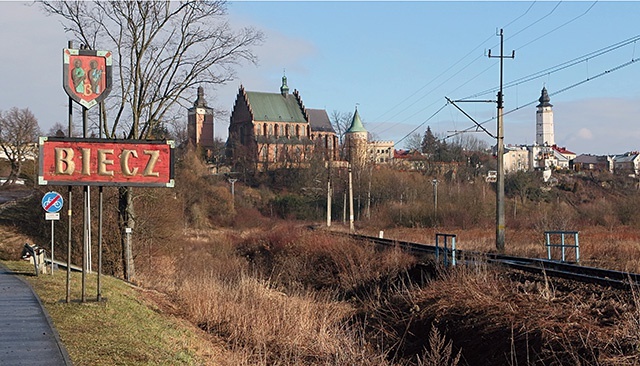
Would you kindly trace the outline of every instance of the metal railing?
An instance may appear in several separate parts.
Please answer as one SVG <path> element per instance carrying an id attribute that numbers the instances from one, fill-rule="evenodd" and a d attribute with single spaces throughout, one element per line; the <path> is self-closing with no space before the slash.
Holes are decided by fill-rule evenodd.
<path id="1" fill-rule="evenodd" d="M 552 248 L 559 248 L 561 253 L 561 261 L 566 263 L 567 259 L 566 250 L 573 248 L 574 250 L 575 262 L 579 263 L 580 259 L 578 231 L 545 231 L 545 245 L 547 249 L 547 256 L 549 260 L 552 260 Z M 551 237 L 559 236 L 561 242 L 552 242 Z M 567 243 L 567 237 L 570 237 L 573 236 L 573 243 Z"/>
<path id="2" fill-rule="evenodd" d="M 435 255 L 436 263 L 439 263 L 440 252 L 442 251 L 443 257 L 443 263 L 446 268 L 451 262 L 452 267 L 456 265 L 456 234 L 449 234 L 435 233 Z M 440 244 L 442 241 L 442 248 L 440 248 Z M 450 250 L 449 247 L 449 243 L 450 245 Z"/>

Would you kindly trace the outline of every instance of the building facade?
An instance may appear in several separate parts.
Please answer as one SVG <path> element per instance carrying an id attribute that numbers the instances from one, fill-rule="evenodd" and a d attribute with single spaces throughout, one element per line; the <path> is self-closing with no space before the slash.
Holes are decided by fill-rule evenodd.
<path id="1" fill-rule="evenodd" d="M 536 137 L 534 145 L 509 145 L 505 147 L 504 162 L 504 166 L 505 172 L 527 171 L 569 168 L 572 161 L 577 155 L 564 147 L 560 147 L 555 144 L 553 109 L 546 87 L 543 87 L 536 112 Z"/>
<path id="2" fill-rule="evenodd" d="M 537 108 L 536 115 L 536 144 L 540 146 L 551 146 L 555 145 L 554 126 L 552 104 L 550 104 L 550 99 L 546 87 L 543 87 Z"/>
<path id="3" fill-rule="evenodd" d="M 233 164 L 239 164 L 261 171 L 283 168 L 302 167 L 306 166 L 316 153 L 325 159 L 332 160 L 337 156 L 337 138 L 325 110 L 307 110 L 297 90 L 290 95 L 286 77 L 283 77 L 280 93 L 246 91 L 242 85 L 239 89 L 230 119 L 227 153 Z"/>
<path id="4" fill-rule="evenodd" d="M 363 124 L 357 109 L 354 112 L 351 124 L 345 135 L 345 145 L 346 159 L 352 166 L 363 167 L 367 161 L 368 143 L 368 133 Z"/>
<path id="5" fill-rule="evenodd" d="M 197 97 L 192 107 L 188 109 L 187 131 L 189 143 L 196 147 L 202 148 L 207 156 L 209 157 L 213 154 L 214 142 L 214 116 L 213 109 L 208 107 L 204 96 L 204 90 L 202 87 L 198 87 L 197 92 Z"/>

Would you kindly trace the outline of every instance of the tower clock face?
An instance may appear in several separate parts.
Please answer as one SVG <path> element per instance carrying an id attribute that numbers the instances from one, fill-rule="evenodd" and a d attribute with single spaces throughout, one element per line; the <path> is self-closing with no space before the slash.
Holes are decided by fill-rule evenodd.
<path id="1" fill-rule="evenodd" d="M 201 108 L 197 108 L 196 111 L 196 113 L 201 114 L 205 114 L 205 109 Z"/>

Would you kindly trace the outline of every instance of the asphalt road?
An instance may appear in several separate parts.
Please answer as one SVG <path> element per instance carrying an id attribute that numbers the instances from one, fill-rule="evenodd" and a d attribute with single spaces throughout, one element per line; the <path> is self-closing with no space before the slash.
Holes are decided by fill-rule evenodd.
<path id="1" fill-rule="evenodd" d="M 69 357 L 40 301 L 28 283 L 0 264 L 0 366 L 39 365 L 55 366 L 72 365 Z"/>

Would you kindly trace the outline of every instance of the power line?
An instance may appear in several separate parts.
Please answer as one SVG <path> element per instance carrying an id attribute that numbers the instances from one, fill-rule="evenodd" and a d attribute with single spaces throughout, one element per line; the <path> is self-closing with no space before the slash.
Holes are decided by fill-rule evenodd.
<path id="1" fill-rule="evenodd" d="M 629 61 L 602 72 L 592 77 L 588 77 L 580 81 L 570 85 L 555 92 L 548 95 L 554 96 L 562 93 L 593 80 L 597 79 L 601 77 L 619 70 L 640 61 L 640 58 L 634 58 Z M 532 105 L 538 102 L 538 99 L 533 100 L 533 101 L 526 103 L 508 111 L 503 113 L 503 115 L 507 115 L 511 113 L 515 112 L 521 109 Z M 471 127 L 465 129 L 454 133 L 445 137 L 444 140 L 458 135 L 462 133 L 468 132 L 477 127 L 472 125 Z M 483 125 L 490 122 L 495 120 L 496 116 L 479 123 L 479 125 Z"/>
<path id="2" fill-rule="evenodd" d="M 456 62 L 454 63 L 430 81 L 397 104 L 373 120 L 377 121 L 381 120 L 381 118 L 397 108 L 416 95 L 455 67 L 494 37 L 496 35 L 492 34 L 475 47 Z M 478 60 L 484 56 L 480 55 L 454 74 L 436 86 L 436 88 L 441 86 L 462 72 Z M 396 113 L 398 115 L 416 104 L 430 94 L 432 92 L 429 92 Z M 528 13 L 536 2 L 535 0 L 527 9 L 525 12 L 507 24 L 508 26 L 514 23 Z M 548 16 L 554 11 L 539 19 L 534 24 Z M 382 131 L 378 131 L 378 133 L 383 133 L 389 130 L 391 128 L 388 128 Z M 392 128 L 402 122 L 398 122 L 390 127 Z M 435 102 L 429 106 L 431 106 L 437 103 Z M 403 120 L 404 121 L 411 117 L 408 117 Z M 462 85 L 468 84 L 466 83 Z"/>
<path id="3" fill-rule="evenodd" d="M 449 104 L 447 103 L 446 103 L 435 112 L 428 118 L 415 128 L 406 135 L 396 142 L 397 145 L 399 143 L 408 137 L 421 127 L 423 126 L 430 120 L 434 117 Z"/>
<path id="4" fill-rule="evenodd" d="M 510 88 L 561 71 L 573 66 L 616 50 L 633 43 L 634 45 L 640 39 L 640 35 L 635 36 L 581 56 L 534 73 L 514 80 L 505 84 L 504 88 Z M 490 93 L 494 93 L 498 88 L 494 87 L 461 99 L 461 100 L 477 98 Z"/>
<path id="5" fill-rule="evenodd" d="M 475 51 L 494 36 L 494 34 L 477 46 L 455 63 L 408 97 L 374 120 L 379 120 L 380 118 L 394 110 L 428 86 L 453 68 Z M 448 78 L 439 84 L 430 92 L 422 96 L 399 111 L 395 114 L 396 116 L 413 106 L 425 98 L 435 90 L 443 85 L 461 73 L 483 56 L 478 56 L 464 67 Z M 585 15 L 594 7 L 597 2 L 596 0 L 586 11 L 546 33 L 521 46 L 520 49 L 523 48 L 557 30 L 571 23 Z M 508 38 L 512 38 L 530 28 L 553 14 L 562 2 L 562 0 L 555 5 L 553 9 L 543 16 L 539 18 L 516 33 Z M 426 109 L 438 103 L 435 102 L 399 122 L 393 124 L 376 133 L 381 134 L 388 131 Z M 468 84 L 491 69 L 494 65 L 490 65 L 472 78 L 468 79 L 462 84 L 451 91 L 454 92 Z M 511 25 L 528 13 L 536 2 L 534 1 L 525 12 L 506 25 Z M 507 84 L 506 89 L 514 85 Z M 495 88 L 489 90 L 495 92 Z"/>

